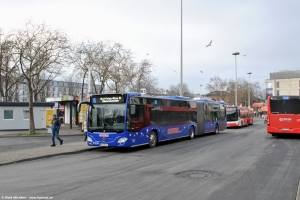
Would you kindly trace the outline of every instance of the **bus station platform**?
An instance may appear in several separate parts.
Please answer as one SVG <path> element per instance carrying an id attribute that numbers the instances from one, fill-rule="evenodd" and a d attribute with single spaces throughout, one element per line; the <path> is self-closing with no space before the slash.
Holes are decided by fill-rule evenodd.
<path id="1" fill-rule="evenodd" d="M 80 138 L 80 142 L 72 142 L 70 143 L 64 142 L 62 146 L 57 144 L 55 147 L 50 147 L 52 134 L 48 133 L 48 129 L 36 130 L 36 132 L 41 134 L 38 136 L 26 136 L 26 133 L 28 133 L 28 130 L 0 131 L 0 138 L 23 137 L 46 137 L 45 140 L 49 141 L 49 145 L 44 146 L 40 147 L 33 147 L 28 149 L 14 150 L 10 151 L 0 152 L 0 166 L 17 163 L 35 160 L 51 157 L 62 155 L 72 154 L 77 153 L 94 150 L 97 147 L 90 147 L 83 141 L 85 136 L 84 134 L 78 126 L 73 126 L 71 130 L 69 125 L 62 125 L 60 131 L 59 136 L 63 139 L 69 136 L 83 136 Z M 11 145 L 17 145 L 16 143 Z"/>

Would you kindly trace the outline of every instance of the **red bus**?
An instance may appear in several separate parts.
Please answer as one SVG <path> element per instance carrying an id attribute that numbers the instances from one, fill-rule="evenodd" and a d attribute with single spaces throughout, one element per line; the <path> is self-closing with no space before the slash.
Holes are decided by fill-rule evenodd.
<path id="1" fill-rule="evenodd" d="M 267 120 L 267 132 L 273 136 L 277 136 L 285 134 L 300 134 L 300 96 L 276 96 L 270 97 L 269 95 L 268 99 Z"/>
<path id="2" fill-rule="evenodd" d="M 251 126 L 254 122 L 254 109 L 253 108 L 249 108 L 249 123 Z"/>
<path id="3" fill-rule="evenodd" d="M 250 112 L 249 108 L 245 107 L 229 106 L 226 107 L 227 123 L 227 127 L 241 127 L 251 125 L 253 124 L 253 117 L 251 113 Z"/>

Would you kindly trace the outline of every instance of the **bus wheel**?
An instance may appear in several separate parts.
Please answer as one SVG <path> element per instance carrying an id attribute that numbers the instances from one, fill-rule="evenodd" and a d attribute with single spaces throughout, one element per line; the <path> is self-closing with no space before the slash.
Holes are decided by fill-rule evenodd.
<path id="1" fill-rule="evenodd" d="M 215 130 L 214 134 L 216 135 L 219 134 L 219 128 L 217 124 L 215 126 Z"/>
<path id="2" fill-rule="evenodd" d="M 150 148 L 154 148 L 157 144 L 157 136 L 155 132 L 153 131 L 151 131 L 150 135 L 149 146 Z"/>
<path id="3" fill-rule="evenodd" d="M 194 139 L 195 135 L 195 131 L 193 126 L 191 126 L 189 132 L 189 138 L 190 140 Z"/>

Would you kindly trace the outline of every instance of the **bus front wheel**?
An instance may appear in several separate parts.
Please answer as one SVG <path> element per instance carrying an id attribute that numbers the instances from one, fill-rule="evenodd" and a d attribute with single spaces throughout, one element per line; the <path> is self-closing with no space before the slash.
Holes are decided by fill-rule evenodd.
<path id="1" fill-rule="evenodd" d="M 157 136 L 155 132 L 153 131 L 151 131 L 150 135 L 149 146 L 150 148 L 154 148 L 157 144 Z"/>
<path id="2" fill-rule="evenodd" d="M 215 130 L 214 134 L 216 135 L 219 134 L 219 128 L 217 124 L 215 126 Z"/>

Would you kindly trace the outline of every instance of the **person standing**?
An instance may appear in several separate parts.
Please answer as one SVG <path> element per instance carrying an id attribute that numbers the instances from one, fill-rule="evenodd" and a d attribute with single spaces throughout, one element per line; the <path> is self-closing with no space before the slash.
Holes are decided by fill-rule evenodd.
<path id="1" fill-rule="evenodd" d="M 60 141 L 60 145 L 64 144 L 63 143 L 63 140 L 59 138 L 59 136 L 60 122 L 59 118 L 57 118 L 56 114 L 53 114 L 52 124 L 51 129 L 52 127 L 52 143 L 51 147 L 57 146 L 55 144 L 55 137 Z"/>

